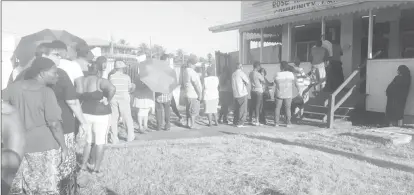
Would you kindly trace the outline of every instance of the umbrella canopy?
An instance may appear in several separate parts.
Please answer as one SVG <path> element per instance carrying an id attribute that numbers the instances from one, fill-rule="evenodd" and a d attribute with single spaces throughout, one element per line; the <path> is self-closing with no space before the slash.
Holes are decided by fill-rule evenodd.
<path id="1" fill-rule="evenodd" d="M 165 93 L 169 93 L 173 91 L 178 85 L 177 77 L 176 76 L 176 72 L 169 66 L 169 62 L 160 60 L 153 59 L 149 59 L 139 64 L 139 76 L 141 81 L 148 86 L 148 88 L 155 92 Z"/>
<path id="2" fill-rule="evenodd" d="M 19 61 L 21 65 L 25 66 L 34 56 L 37 46 L 43 43 L 47 42 L 51 42 L 55 40 L 59 40 L 63 42 L 67 45 L 68 49 L 68 58 L 72 58 L 76 57 L 76 48 L 75 50 L 77 44 L 83 44 L 87 45 L 87 43 L 82 39 L 64 30 L 56 30 L 46 29 L 36 33 L 25 36 L 21 39 L 14 52 L 14 54 Z"/>

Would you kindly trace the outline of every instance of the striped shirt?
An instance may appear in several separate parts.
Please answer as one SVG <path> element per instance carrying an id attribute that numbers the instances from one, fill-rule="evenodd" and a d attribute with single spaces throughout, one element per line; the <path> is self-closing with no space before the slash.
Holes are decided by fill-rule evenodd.
<path id="1" fill-rule="evenodd" d="M 297 80 L 297 84 L 299 88 L 299 90 L 298 88 L 300 95 L 310 84 L 310 79 L 306 74 L 304 71 L 304 69 L 299 67 L 295 67 L 298 73 L 295 74 Z"/>
<path id="2" fill-rule="evenodd" d="M 123 73 L 119 72 L 115 72 L 115 73 L 111 75 L 109 79 L 111 83 L 115 86 L 116 90 L 116 92 L 114 96 L 114 98 L 122 98 L 129 94 L 129 91 L 132 86 L 131 82 L 131 78 L 127 75 Z"/>
<path id="3" fill-rule="evenodd" d="M 160 93 L 156 92 L 155 95 L 156 102 L 161 103 L 166 103 L 170 101 L 171 101 L 172 97 L 172 94 L 171 93 L 167 94 Z"/>
<path id="4" fill-rule="evenodd" d="M 295 81 L 295 77 L 293 73 L 289 71 L 282 71 L 277 73 L 274 79 L 275 83 L 275 97 L 281 99 L 285 99 L 292 98 L 293 96 L 293 85 Z"/>

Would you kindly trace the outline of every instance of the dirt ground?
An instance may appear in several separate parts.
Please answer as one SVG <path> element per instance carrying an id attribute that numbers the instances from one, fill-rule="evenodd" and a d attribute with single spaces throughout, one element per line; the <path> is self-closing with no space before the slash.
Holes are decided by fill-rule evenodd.
<path id="1" fill-rule="evenodd" d="M 109 147 L 106 152 L 103 164 L 104 175 L 101 179 L 90 175 L 90 183 L 81 189 L 81 194 L 117 194 L 121 195 L 138 194 L 244 194 L 273 194 L 294 195 L 299 194 L 320 195 L 365 194 L 369 195 L 386 194 L 414 194 L 414 143 L 397 146 L 387 143 L 364 139 L 352 136 L 352 131 L 362 131 L 354 128 L 330 130 L 308 125 L 302 132 L 284 128 L 276 129 L 269 127 L 253 127 L 242 130 L 231 127 L 221 127 L 220 131 L 222 135 L 209 137 L 201 136 L 194 138 L 167 140 L 145 140 L 137 141 L 130 145 Z M 208 128 L 203 131 L 214 131 Z M 188 130 L 177 130 L 176 132 Z"/>

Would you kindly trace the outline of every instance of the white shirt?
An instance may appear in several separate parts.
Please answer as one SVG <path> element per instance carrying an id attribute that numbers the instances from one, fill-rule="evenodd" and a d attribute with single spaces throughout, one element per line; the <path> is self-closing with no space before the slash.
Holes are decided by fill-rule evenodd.
<path id="1" fill-rule="evenodd" d="M 274 79 L 275 83 L 275 93 L 277 98 L 292 98 L 293 96 L 293 86 L 295 79 L 295 77 L 293 73 L 289 71 L 282 71 L 277 73 Z"/>
<path id="2" fill-rule="evenodd" d="M 322 43 L 322 47 L 326 48 L 328 50 L 329 56 L 333 56 L 333 47 L 331 42 L 327 40 L 323 40 Z"/>
<path id="3" fill-rule="evenodd" d="M 219 98 L 219 90 L 218 92 L 219 81 L 218 77 L 214 76 L 209 76 L 204 78 L 204 83 L 205 87 L 204 92 L 204 100 L 214 100 Z"/>
<path id="4" fill-rule="evenodd" d="M 66 72 L 71 80 L 74 85 L 75 78 L 76 79 L 80 77 L 84 76 L 83 72 L 80 66 L 77 62 L 71 61 L 65 59 L 61 59 L 59 64 L 59 68 L 60 68 Z"/>
<path id="5" fill-rule="evenodd" d="M 200 77 L 196 71 L 194 69 L 190 68 L 186 68 L 184 72 L 183 79 L 183 83 L 185 91 L 186 97 L 189 98 L 198 98 L 198 95 L 196 91 L 194 85 L 193 87 L 193 82 L 196 83 L 201 91 L 201 84 Z"/>
<path id="6" fill-rule="evenodd" d="M 236 98 L 238 98 L 249 95 L 248 94 L 248 90 L 247 86 L 250 85 L 249 79 L 246 75 L 241 69 L 237 69 L 232 75 L 232 82 L 233 96 Z"/>

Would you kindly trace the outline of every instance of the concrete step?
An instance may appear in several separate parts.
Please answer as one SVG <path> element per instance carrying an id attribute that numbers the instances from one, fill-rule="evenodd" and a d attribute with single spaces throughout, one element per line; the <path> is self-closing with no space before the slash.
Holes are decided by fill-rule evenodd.
<path id="1" fill-rule="evenodd" d="M 328 108 L 320 105 L 316 105 L 306 104 L 304 107 L 304 109 L 305 111 L 321 113 L 328 113 Z M 335 115 L 348 115 L 350 111 L 351 111 L 355 108 L 351 107 L 340 107 L 335 111 Z"/>
<path id="2" fill-rule="evenodd" d="M 314 119 L 326 122 L 327 120 L 327 115 L 324 113 L 314 112 L 304 111 L 304 118 L 313 119 Z M 334 118 L 334 120 L 344 120 L 344 119 L 346 120 L 351 117 L 350 116 L 344 115 L 335 115 Z"/>

